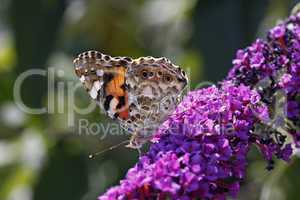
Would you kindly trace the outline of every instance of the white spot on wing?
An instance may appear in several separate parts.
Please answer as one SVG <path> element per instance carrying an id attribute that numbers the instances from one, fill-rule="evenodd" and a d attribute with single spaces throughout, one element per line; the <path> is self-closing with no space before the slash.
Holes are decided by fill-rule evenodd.
<path id="1" fill-rule="evenodd" d="M 113 118 L 115 113 L 115 109 L 118 104 L 118 100 L 115 98 L 114 98 L 110 101 L 110 105 L 108 111 L 107 111 L 109 116 L 112 118 Z"/>
<path id="2" fill-rule="evenodd" d="M 93 89 L 94 87 L 96 91 L 99 91 L 103 83 L 99 81 L 95 81 L 93 85 Z"/>
<path id="3" fill-rule="evenodd" d="M 115 98 L 113 98 L 110 103 L 110 108 L 115 109 L 118 103 L 118 100 Z"/>
<path id="4" fill-rule="evenodd" d="M 98 69 L 96 72 L 97 76 L 103 76 L 104 73 L 103 70 Z"/>
<path id="5" fill-rule="evenodd" d="M 82 84 L 85 80 L 85 76 L 83 74 L 80 78 L 80 82 L 81 80 Z"/>
<path id="6" fill-rule="evenodd" d="M 96 87 L 92 87 L 92 88 L 89 93 L 92 99 L 96 99 L 98 94 L 98 91 L 94 88 Z"/>

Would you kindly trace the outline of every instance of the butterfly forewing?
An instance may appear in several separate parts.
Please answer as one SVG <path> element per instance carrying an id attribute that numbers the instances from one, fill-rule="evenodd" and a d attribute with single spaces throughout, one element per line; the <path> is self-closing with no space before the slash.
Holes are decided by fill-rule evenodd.
<path id="1" fill-rule="evenodd" d="M 128 96 L 125 85 L 125 74 L 127 70 L 128 66 L 131 62 L 131 59 L 124 57 L 112 57 L 101 53 L 96 51 L 88 51 L 80 54 L 74 61 L 75 72 L 78 77 L 82 83 L 92 99 L 96 100 L 100 105 L 103 110 L 106 111 L 111 118 L 118 118 L 123 120 L 128 118 Z"/>

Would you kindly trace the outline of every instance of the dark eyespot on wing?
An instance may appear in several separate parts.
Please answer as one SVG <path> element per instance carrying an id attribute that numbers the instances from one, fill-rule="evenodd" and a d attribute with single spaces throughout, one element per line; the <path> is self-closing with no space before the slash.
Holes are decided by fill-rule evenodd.
<path id="1" fill-rule="evenodd" d="M 106 96 L 104 103 L 104 108 L 106 111 L 109 110 L 111 99 L 112 101 L 113 97 L 112 95 L 107 95 L 109 96 Z"/>
<path id="2" fill-rule="evenodd" d="M 125 96 L 120 96 L 119 98 L 119 102 L 116 108 L 119 109 L 120 109 L 124 106 L 126 105 L 126 101 Z"/>

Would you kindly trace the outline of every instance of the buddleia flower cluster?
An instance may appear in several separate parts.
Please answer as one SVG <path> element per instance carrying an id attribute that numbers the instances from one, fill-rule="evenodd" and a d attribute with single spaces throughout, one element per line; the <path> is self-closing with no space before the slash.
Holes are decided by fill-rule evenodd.
<path id="1" fill-rule="evenodd" d="M 236 57 L 233 61 L 233 67 L 225 80 L 214 86 L 189 92 L 173 113 L 155 134 L 155 139 L 148 152 L 142 155 L 136 165 L 129 170 L 125 178 L 121 180 L 119 185 L 111 188 L 98 199 L 100 200 L 123 199 L 225 199 L 230 196 L 234 198 L 238 193 L 241 183 L 245 177 L 247 164 L 247 155 L 250 149 L 256 147 L 260 150 L 266 162 L 268 171 L 274 168 L 275 159 L 281 159 L 288 162 L 293 154 L 293 149 L 300 148 L 300 13 L 296 13 L 270 30 L 266 40 L 257 40 L 250 46 L 237 52 Z"/>

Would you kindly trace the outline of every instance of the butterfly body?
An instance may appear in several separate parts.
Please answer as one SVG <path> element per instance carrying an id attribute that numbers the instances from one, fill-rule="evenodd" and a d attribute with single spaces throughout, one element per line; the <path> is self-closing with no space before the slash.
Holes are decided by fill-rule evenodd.
<path id="1" fill-rule="evenodd" d="M 134 148 L 138 148 L 150 138 L 153 133 L 157 128 L 175 108 L 178 102 L 178 97 L 186 85 L 188 80 L 184 71 L 177 66 L 172 64 L 168 59 L 164 58 L 143 57 L 138 59 L 133 59 L 126 57 L 113 57 L 94 51 L 88 51 L 81 54 L 74 60 L 75 72 L 78 77 L 88 92 L 91 98 L 97 101 L 102 109 L 112 118 L 118 120 L 121 126 L 132 134 L 131 142 L 128 146 Z"/>

